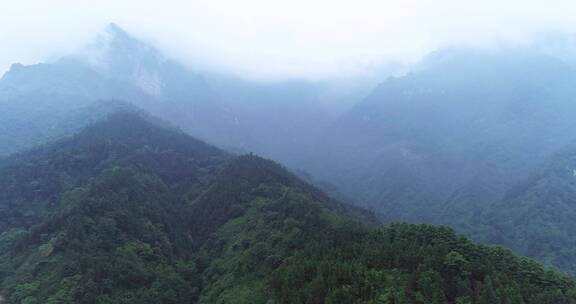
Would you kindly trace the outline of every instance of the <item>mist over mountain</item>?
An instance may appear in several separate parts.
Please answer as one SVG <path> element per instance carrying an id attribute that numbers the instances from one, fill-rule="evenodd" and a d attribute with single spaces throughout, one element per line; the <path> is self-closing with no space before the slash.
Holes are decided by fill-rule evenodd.
<path id="1" fill-rule="evenodd" d="M 7 137 L 17 137 L 23 142 L 15 142 L 14 149 L 3 152 L 12 152 L 27 141 L 34 142 L 44 137 L 59 119 L 68 112 L 88 105 L 98 100 L 121 100 L 136 105 L 161 117 L 167 116 L 193 132 L 203 135 L 209 130 L 217 142 L 222 136 L 222 129 L 231 130 L 232 120 L 202 77 L 190 71 L 181 65 L 162 57 L 155 49 L 134 39 L 113 23 L 106 30 L 95 45 L 90 46 L 85 54 L 63 57 L 54 63 L 29 66 L 15 65 L 5 74 L 0 82 L 0 95 L 4 109 L 0 112 L 9 119 L 16 119 L 14 123 L 7 126 L 13 128 L 1 133 Z M 22 128 L 18 126 L 32 120 L 38 124 L 37 128 Z"/>
<path id="2" fill-rule="evenodd" d="M 550 159 L 574 144 L 576 128 L 573 118 L 576 113 L 575 92 L 576 71 L 572 62 L 535 48 L 509 49 L 493 51 L 456 48 L 434 52 L 408 75 L 386 80 L 366 98 L 334 123 L 317 145 L 316 152 L 306 163 L 313 174 L 336 185 L 349 197 L 379 214 L 385 221 L 404 221 L 448 224 L 485 242 L 508 245 L 520 253 L 539 258 L 566 271 L 572 271 L 574 247 L 568 236 L 571 225 L 567 216 L 575 208 L 570 203 L 570 168 L 565 166 L 562 179 L 555 174 L 554 181 L 532 180 L 548 164 Z M 554 208 L 553 200 L 562 205 Z M 526 194 L 518 194 L 523 188 Z"/>
<path id="3" fill-rule="evenodd" d="M 343 75 L 324 80 L 296 79 L 249 79 L 221 69 L 198 69 L 165 53 L 112 23 L 85 47 L 57 59 L 31 65 L 13 64 L 0 80 L 0 292 L 0 303 L 506 303 L 575 303 L 576 244 L 574 218 L 576 123 L 576 40 L 573 35 L 551 33 L 536 38 L 533 43 L 493 47 L 453 46 L 431 52 L 407 71 L 389 78 L 390 71 L 403 69 L 384 64 L 369 75 Z M 500 245 L 512 250 L 475 244 L 457 233 L 487 245 Z"/>
<path id="4" fill-rule="evenodd" d="M 504 245 L 514 250 L 539 259 L 568 272 L 574 273 L 574 243 L 573 239 L 574 227 L 572 220 L 574 213 L 574 184 L 575 180 L 574 143 L 550 157 L 540 166 L 525 178 L 508 189 L 501 199 L 492 203 L 487 207 L 481 217 L 482 223 L 476 226 L 472 234 L 484 242 Z"/>
<path id="5" fill-rule="evenodd" d="M 573 104 L 575 72 L 572 66 L 559 59 L 527 49 L 487 52 L 464 49 L 448 49 L 432 54 L 410 74 L 385 81 L 365 99 L 338 120 L 317 147 L 322 150 L 314 163 L 322 165 L 314 172 L 339 179 L 356 193 L 361 193 L 363 201 L 379 204 L 379 208 L 393 218 L 404 218 L 410 220 L 431 220 L 419 216 L 442 211 L 441 206 L 452 208 L 449 204 L 464 204 L 457 191 L 474 191 L 472 187 L 483 187 L 483 175 L 494 179 L 482 198 L 498 197 L 505 186 L 532 169 L 548 155 L 565 145 L 573 139 L 575 125 L 572 118 L 576 109 Z M 429 208 L 421 213 L 402 207 L 406 199 L 417 201 L 424 205 L 416 208 Z"/>
<path id="6" fill-rule="evenodd" d="M 100 100 L 118 100 L 135 106 L 174 123 L 187 132 L 217 145 L 237 151 L 253 151 L 291 163 L 299 157 L 292 153 L 297 147 L 308 149 L 321 131 L 371 87 L 372 81 L 362 83 L 357 80 L 352 80 L 341 85 L 328 82 L 295 81 L 255 82 L 220 73 L 196 72 L 184 65 L 166 57 L 151 46 L 137 40 L 115 24 L 111 24 L 90 44 L 77 53 L 66 56 L 54 62 L 29 66 L 16 64 L 0 79 L 0 110 L 7 123 L 0 135 L 7 144 L 2 147 L 0 153 L 5 155 L 47 140 L 57 133 L 56 126 L 72 112 L 77 112 Z"/>

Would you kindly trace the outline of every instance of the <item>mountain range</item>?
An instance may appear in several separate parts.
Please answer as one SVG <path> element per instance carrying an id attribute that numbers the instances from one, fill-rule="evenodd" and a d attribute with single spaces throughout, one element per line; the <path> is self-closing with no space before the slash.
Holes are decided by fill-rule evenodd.
<path id="1" fill-rule="evenodd" d="M 576 210 L 571 198 L 572 168 L 569 156 L 574 151 L 576 103 L 576 71 L 572 63 L 534 49 L 517 49 L 490 51 L 456 48 L 436 52 L 424 60 L 407 75 L 389 79 L 381 84 L 365 99 L 339 118 L 318 141 L 315 151 L 303 164 L 315 177 L 335 184 L 345 196 L 374 211 L 385 221 L 446 224 L 482 242 L 507 246 L 519 253 L 534 257 L 568 272 L 574 273 L 575 258 L 570 216 Z"/>
<path id="2" fill-rule="evenodd" d="M 367 85 L 346 84 L 350 89 L 324 82 L 286 81 L 264 82 L 244 80 L 232 75 L 195 70 L 182 63 L 167 57 L 157 49 L 133 37 L 115 24 L 111 24 L 93 42 L 77 53 L 65 56 L 53 62 L 30 65 L 14 64 L 0 80 L 0 116 L 5 123 L 0 128 L 0 140 L 6 144 L 0 147 L 0 157 L 58 137 L 63 132 L 58 126 L 74 119 L 73 115 L 88 116 L 92 111 L 109 112 L 110 100 L 117 100 L 137 107 L 175 124 L 190 134 L 216 145 L 232 150 L 247 152 L 251 151 L 287 162 L 295 161 L 291 147 L 296 146 L 307 149 L 319 133 L 353 100 L 357 99 L 366 89 Z M 335 98 L 341 106 L 335 106 L 331 103 Z M 98 105 L 98 101 L 104 101 L 105 106 Z"/>
<path id="3" fill-rule="evenodd" d="M 7 303 L 575 303 L 576 287 L 574 281 L 525 258 L 518 258 L 505 249 L 476 245 L 445 227 L 401 224 L 379 227 L 369 213 L 334 200 L 273 162 L 253 155 L 235 156 L 193 138 L 161 121 L 133 112 L 117 112 L 59 141 L 8 157 L 0 165 L 0 294 Z"/>
<path id="4" fill-rule="evenodd" d="M 104 167 L 112 177 L 107 161 L 117 164 L 131 176 L 152 165 L 152 179 L 164 182 L 162 191 L 146 181 L 137 181 L 157 199 L 174 203 L 161 212 L 168 214 L 160 221 L 183 222 L 171 217 L 184 205 L 209 189 L 234 154 L 254 153 L 283 163 L 303 178 L 333 195 L 373 212 L 378 221 L 448 225 L 479 242 L 507 246 L 518 254 L 530 256 L 565 273 L 576 274 L 576 246 L 571 219 L 576 210 L 572 201 L 573 167 L 576 72 L 573 62 L 539 47 L 504 48 L 495 50 L 448 48 L 432 53 L 404 75 L 385 79 L 370 92 L 370 84 L 295 81 L 257 82 L 226 75 L 194 70 L 112 24 L 101 36 L 83 50 L 51 62 L 26 66 L 15 63 L 0 81 L 0 153 L 10 173 L 4 173 L 5 193 L 6 213 L 0 223 L 9 239 L 62 212 L 59 202 L 65 193 L 71 200 L 105 200 L 85 188 L 98 187 L 93 183 Z M 148 113 L 175 126 L 168 137 L 192 135 L 209 157 L 189 162 L 164 150 L 159 142 L 129 144 L 133 137 L 126 135 L 127 147 L 110 150 L 100 143 L 89 149 L 60 139 L 85 129 L 118 111 Z M 224 215 L 217 219 L 184 213 L 191 218 L 208 221 L 213 228 L 174 226 L 177 231 L 195 231 L 182 251 L 200 253 L 207 237 L 231 218 Z M 9 294 L 32 274 L 23 268 L 36 243 L 25 243 L 18 255 L 18 266 L 9 262 L 10 279 L 3 284 Z M 427 226 L 398 226 L 402 233 L 416 234 L 436 228 Z M 218 298 L 221 293 L 198 287 L 194 299 Z M 334 203 L 359 218 L 373 218 L 356 209 Z M 246 156 L 243 162 L 278 166 L 254 156 Z M 66 185 L 79 185 L 81 198 L 75 198 Z M 313 201 L 334 201 L 307 186 L 302 188 L 321 196 Z M 44 163 L 63 165 L 42 172 Z M 443 295 L 455 302 L 458 292 Z M 34 153 L 21 152 L 45 144 Z M 38 299 L 46 300 L 54 295 L 34 295 Z M 173 192 L 188 199 L 165 196 Z M 45 237 L 52 239 L 60 232 L 54 231 Z M 191 213 L 203 214 L 205 206 Z M 57 149 L 51 157 L 45 149 Z M 233 286 L 219 281 L 217 286 Z"/>

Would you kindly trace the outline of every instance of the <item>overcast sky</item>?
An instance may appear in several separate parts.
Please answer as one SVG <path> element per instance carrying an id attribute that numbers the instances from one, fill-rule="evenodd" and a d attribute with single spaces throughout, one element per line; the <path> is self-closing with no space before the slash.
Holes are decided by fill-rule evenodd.
<path id="1" fill-rule="evenodd" d="M 542 1 L 520 0 L 353 0 L 346 1 L 330 0 L 228 0 L 160 0 L 101 0 L 97 1 L 71 0 L 0 0 L 0 73 L 4 72 L 14 62 L 29 64 L 44 61 L 76 50 L 89 41 L 110 22 L 116 23 L 139 38 L 152 43 L 171 56 L 181 59 L 194 66 L 228 70 L 253 77 L 267 78 L 300 77 L 318 79 L 362 73 L 383 62 L 396 61 L 407 63 L 413 62 L 428 52 L 442 46 L 454 44 L 469 44 L 482 47 L 492 47 L 503 43 L 508 44 L 528 43 L 533 35 L 553 31 L 576 32 L 576 0 L 552 0 Z"/>

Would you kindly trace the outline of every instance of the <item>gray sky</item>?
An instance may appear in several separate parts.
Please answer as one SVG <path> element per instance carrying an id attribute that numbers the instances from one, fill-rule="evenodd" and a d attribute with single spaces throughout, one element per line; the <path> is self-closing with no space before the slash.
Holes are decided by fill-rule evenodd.
<path id="1" fill-rule="evenodd" d="M 2 73 L 14 62 L 29 64 L 38 62 L 77 50 L 95 36 L 108 23 L 115 22 L 139 38 L 152 43 L 169 55 L 196 67 L 226 70 L 257 78 L 284 78 L 288 77 L 320 79 L 344 75 L 356 75 L 370 72 L 371 68 L 384 62 L 395 61 L 410 64 L 428 52 L 442 46 L 454 44 L 464 44 L 482 47 L 492 47 L 502 44 L 529 44 L 532 35 L 553 31 L 576 32 L 576 0 L 550 0 L 542 1 L 520 0 L 365 0 L 287 0 L 283 1 L 265 0 L 187 0 L 116 0 L 112 1 L 64 0 L 0 0 L 0 72 Z"/>

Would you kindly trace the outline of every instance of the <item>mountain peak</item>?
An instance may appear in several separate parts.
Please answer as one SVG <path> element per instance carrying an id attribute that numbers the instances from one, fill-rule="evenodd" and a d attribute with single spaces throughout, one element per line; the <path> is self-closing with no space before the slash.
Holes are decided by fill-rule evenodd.
<path id="1" fill-rule="evenodd" d="M 130 145 L 136 148 L 156 146 L 165 149 L 170 149 L 191 155 L 214 156 L 222 156 L 227 154 L 215 147 L 209 145 L 186 134 L 170 124 L 166 122 L 148 115 L 136 109 L 121 109 L 110 114 L 105 118 L 98 121 L 87 127 L 78 134 L 77 138 L 84 141 L 92 142 L 97 139 L 107 142 L 113 142 L 120 143 L 125 146 Z"/>
<path id="2" fill-rule="evenodd" d="M 130 83 L 136 86 L 149 95 L 158 96 L 162 94 L 164 84 L 161 73 L 165 61 L 164 57 L 157 49 L 135 37 L 115 23 L 110 23 L 102 32 L 93 43 L 88 46 L 83 53 L 83 59 L 89 63 L 91 67 L 101 74 L 118 81 Z"/>
<path id="3" fill-rule="evenodd" d="M 105 27 L 103 31 L 107 37 L 108 42 L 112 44 L 111 46 L 117 48 L 118 46 L 134 48 L 137 47 L 143 47 L 150 48 L 146 44 L 133 37 L 131 34 L 115 23 L 111 23 Z"/>
<path id="4" fill-rule="evenodd" d="M 115 35 L 120 35 L 129 36 L 127 32 L 117 24 L 113 22 L 109 24 L 108 24 L 105 29 L 106 32 Z"/>
<path id="5" fill-rule="evenodd" d="M 130 33 L 115 23 L 111 23 L 105 27 L 103 31 L 104 36 L 104 40 L 108 43 L 107 47 L 111 50 L 121 48 L 127 48 L 132 51 L 140 48 L 144 48 L 151 49 L 151 47 L 132 36 Z"/>

